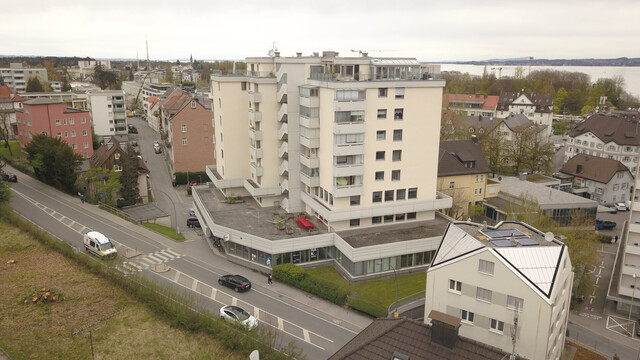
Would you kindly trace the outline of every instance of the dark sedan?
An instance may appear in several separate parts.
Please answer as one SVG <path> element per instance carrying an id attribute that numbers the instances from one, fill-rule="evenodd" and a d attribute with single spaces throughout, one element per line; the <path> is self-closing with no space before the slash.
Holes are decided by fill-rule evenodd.
<path id="1" fill-rule="evenodd" d="M 4 181 L 13 182 L 17 182 L 17 176 L 14 174 L 12 173 L 2 174 L 2 178 Z"/>
<path id="2" fill-rule="evenodd" d="M 237 292 L 241 292 L 249 290 L 251 287 L 251 282 L 243 276 L 237 275 L 224 275 L 218 279 L 218 283 L 221 285 L 226 286 L 233 289 Z"/>

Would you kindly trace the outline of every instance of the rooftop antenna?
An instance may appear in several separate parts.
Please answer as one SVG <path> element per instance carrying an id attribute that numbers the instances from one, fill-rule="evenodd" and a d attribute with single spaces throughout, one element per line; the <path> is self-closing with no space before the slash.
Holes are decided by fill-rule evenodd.
<path id="1" fill-rule="evenodd" d="M 139 53 L 137 49 L 136 54 L 137 66 L 137 70 L 141 69 L 140 68 L 139 61 Z"/>
<path id="2" fill-rule="evenodd" d="M 275 56 L 275 54 L 278 50 L 276 46 L 277 41 L 273 41 L 272 46 L 272 50 L 271 48 L 268 52 L 268 56 L 273 57 Z"/>
<path id="3" fill-rule="evenodd" d="M 518 321 L 518 312 L 517 305 L 514 311 L 514 324 L 512 328 L 511 327 L 512 348 L 512 352 L 509 357 L 510 360 L 516 360 L 517 356 L 515 351 L 517 339 Z"/>

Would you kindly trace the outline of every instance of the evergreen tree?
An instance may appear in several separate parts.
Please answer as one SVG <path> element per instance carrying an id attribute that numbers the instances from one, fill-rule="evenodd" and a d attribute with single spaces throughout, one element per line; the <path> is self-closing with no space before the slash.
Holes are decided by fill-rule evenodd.
<path id="1" fill-rule="evenodd" d="M 29 77 L 25 91 L 28 93 L 37 92 L 44 92 L 44 88 L 38 77 Z"/>
<path id="2" fill-rule="evenodd" d="M 60 139 L 40 134 L 34 136 L 30 143 L 26 145 L 25 149 L 28 155 L 27 158 L 33 167 L 36 178 L 44 182 L 68 193 L 72 193 L 77 176 L 75 170 L 79 166 L 82 159 L 80 155 L 74 153 L 70 146 L 64 141 Z"/>
<path id="3" fill-rule="evenodd" d="M 126 154 L 120 157 L 119 164 L 121 166 L 122 170 L 120 177 L 120 183 L 122 186 L 120 190 L 120 194 L 124 200 L 123 205 L 127 206 L 129 205 L 133 205 L 140 201 L 138 182 L 138 163 L 139 159 L 132 146 L 128 146 L 127 149 Z"/>

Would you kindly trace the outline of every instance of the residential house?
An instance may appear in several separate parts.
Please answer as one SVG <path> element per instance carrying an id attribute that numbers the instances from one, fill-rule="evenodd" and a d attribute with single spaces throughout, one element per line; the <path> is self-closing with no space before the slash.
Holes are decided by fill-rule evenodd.
<path id="1" fill-rule="evenodd" d="M 564 158 L 565 163 L 576 154 L 585 154 L 619 161 L 628 168 L 632 174 L 636 173 L 640 149 L 640 132 L 638 132 L 640 116 L 628 113 L 610 114 L 596 113 L 585 119 L 568 132 L 568 138 Z"/>
<path id="2" fill-rule="evenodd" d="M 146 117 L 147 122 L 151 128 L 157 132 L 161 132 L 160 131 L 162 124 L 162 103 L 158 97 L 148 97 L 148 109 L 149 110 L 145 109 Z"/>
<path id="3" fill-rule="evenodd" d="M 29 79 L 35 77 L 44 85 L 48 84 L 48 77 L 47 70 L 43 68 L 26 68 L 20 63 L 10 63 L 10 68 L 0 68 L 0 76 L 6 85 L 10 87 L 15 93 L 24 93 Z"/>
<path id="4" fill-rule="evenodd" d="M 440 141 L 438 165 L 438 181 L 437 190 L 451 197 L 453 202 L 452 208 L 441 210 L 447 215 L 456 219 L 466 219 L 472 211 L 473 206 L 482 204 L 485 198 L 498 196 L 499 188 L 498 183 L 489 179 L 490 171 L 481 148 L 475 137 L 471 140 Z"/>
<path id="5" fill-rule="evenodd" d="M 337 52 L 327 51 L 306 56 L 281 57 L 276 51 L 273 57 L 247 58 L 247 72 L 242 74 L 213 74 L 212 81 L 216 165 L 207 165 L 206 171 L 211 183 L 206 187 L 194 187 L 193 198 L 205 235 L 221 239 L 229 260 L 266 271 L 278 263 L 333 263 L 340 272 L 351 278 L 424 268 L 442 233 L 442 224 L 447 222 L 436 211 L 452 206 L 452 198 L 437 191 L 438 130 L 441 114 L 443 80 L 421 79 L 419 62 L 412 58 L 339 57 Z M 237 221 L 248 213 L 272 221 Z M 282 217 L 292 234 L 277 230 L 278 217 Z M 242 199 L 246 202 L 232 205 L 208 199 Z"/>
<path id="6" fill-rule="evenodd" d="M 170 165 L 173 172 L 194 172 L 203 171 L 207 165 L 215 164 L 213 138 L 214 140 L 213 115 L 210 107 L 205 107 L 204 103 L 197 99 L 185 94 L 176 98 L 172 95 L 162 106 L 168 117 L 167 138 L 165 142 Z"/>
<path id="7" fill-rule="evenodd" d="M 572 266 L 567 246 L 556 239 L 552 233 L 544 233 L 523 222 L 502 222 L 493 227 L 467 222 L 454 222 L 449 225 L 427 273 L 425 315 L 435 311 L 460 319 L 459 335 L 496 347 L 510 354 L 513 348 L 512 334 L 515 335 L 515 353 L 525 358 L 533 360 L 548 360 L 559 359 L 564 348 L 573 279 Z M 430 319 L 425 316 L 425 323 L 434 323 L 434 316 Z"/>
<path id="8" fill-rule="evenodd" d="M 102 90 L 87 93 L 88 103 L 89 110 L 91 114 L 91 119 L 95 134 L 101 136 L 107 136 L 124 135 L 128 133 L 126 107 L 126 103 L 124 91 L 120 90 Z"/>
<path id="9" fill-rule="evenodd" d="M 520 178 L 504 176 L 495 179 L 500 185 L 500 191 L 497 197 L 486 199 L 483 204 L 485 215 L 490 219 L 496 222 L 513 219 L 513 217 L 520 212 L 531 212 L 532 210 L 523 200 L 534 202 L 540 209 L 543 215 L 555 221 L 561 226 L 567 225 L 577 216 L 581 215 L 588 219 L 596 220 L 598 202 L 578 196 L 532 181 L 528 181 L 525 174 L 521 174 Z"/>
<path id="10" fill-rule="evenodd" d="M 497 105 L 499 98 L 499 96 L 471 94 L 446 94 L 442 97 L 444 101 L 443 108 L 463 114 L 467 116 L 472 116 L 495 117 Z"/>
<path id="11" fill-rule="evenodd" d="M 20 109 L 25 99 L 11 90 L 11 89 L 8 85 L 4 84 L 2 78 L 0 78 L 0 130 L 9 132 L 7 134 L 9 139 L 14 139 L 18 133 L 15 111 Z"/>
<path id="12" fill-rule="evenodd" d="M 587 198 L 597 201 L 603 205 L 612 205 L 618 202 L 625 202 L 630 199 L 631 194 L 635 180 L 628 168 L 619 161 L 602 157 L 588 155 L 583 152 L 574 156 L 565 163 L 560 170 L 560 172 L 572 176 L 578 188 L 574 193 L 584 191 Z"/>
<path id="13" fill-rule="evenodd" d="M 330 357 L 329 360 L 395 360 L 418 359 L 453 359 L 484 360 L 492 359 L 499 360 L 505 359 L 510 355 L 501 349 L 457 335 L 461 324 L 460 318 L 434 311 L 429 315 L 433 317 L 433 325 L 407 318 L 378 318 Z"/>
<path id="14" fill-rule="evenodd" d="M 47 99 L 51 100 L 65 103 L 66 107 L 82 110 L 88 110 L 87 97 L 86 93 L 80 93 L 69 91 L 67 92 L 38 92 L 24 93 L 20 95 L 26 100 L 33 99 Z"/>
<path id="15" fill-rule="evenodd" d="M 97 167 L 113 170 L 117 172 L 122 171 L 121 158 L 127 155 L 127 151 L 122 148 L 121 144 L 116 137 L 109 137 L 96 151 L 90 159 L 90 165 L 92 168 Z M 149 189 L 147 175 L 150 173 L 142 158 L 137 156 L 136 158 L 137 164 L 137 180 L 139 192 L 139 195 L 143 203 L 147 203 L 149 199 Z"/>
<path id="16" fill-rule="evenodd" d="M 18 131 L 18 138 L 22 149 L 29 143 L 35 134 L 43 134 L 52 137 L 56 137 L 65 141 L 73 150 L 73 152 L 86 158 L 92 157 L 93 153 L 90 116 L 89 111 L 70 108 L 67 107 L 65 103 L 59 101 L 42 98 L 24 101 L 22 109 L 16 111 L 16 119 Z"/>
<path id="17" fill-rule="evenodd" d="M 505 92 L 500 95 L 496 109 L 496 116 L 504 118 L 511 115 L 522 114 L 535 123 L 535 124 L 543 127 L 545 139 L 552 135 L 551 130 L 553 127 L 553 98 L 547 97 L 534 93 Z"/>

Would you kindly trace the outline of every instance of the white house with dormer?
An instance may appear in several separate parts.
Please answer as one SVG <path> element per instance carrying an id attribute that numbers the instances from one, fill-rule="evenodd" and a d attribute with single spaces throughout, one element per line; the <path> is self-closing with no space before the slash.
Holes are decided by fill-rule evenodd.
<path id="1" fill-rule="evenodd" d="M 529 93 L 505 92 L 500 95 L 496 109 L 496 117 L 501 118 L 505 118 L 511 115 L 524 114 L 530 120 L 538 125 L 547 126 L 544 130 L 544 135 L 548 138 L 551 134 L 553 115 L 553 98 L 548 97 L 544 97 L 536 93 Z"/>
<path id="2" fill-rule="evenodd" d="M 518 356 L 533 360 L 560 359 L 565 339 L 565 331 L 567 327 L 573 274 L 567 246 L 554 238 L 552 233 L 544 233 L 522 222 L 501 222 L 494 227 L 468 222 L 454 222 L 449 225 L 427 273 L 425 314 L 435 310 L 461 319 L 460 335 L 501 349 L 508 353 L 512 352 L 512 330 L 516 340 L 515 351 Z M 425 323 L 431 321 L 425 316 Z"/>

